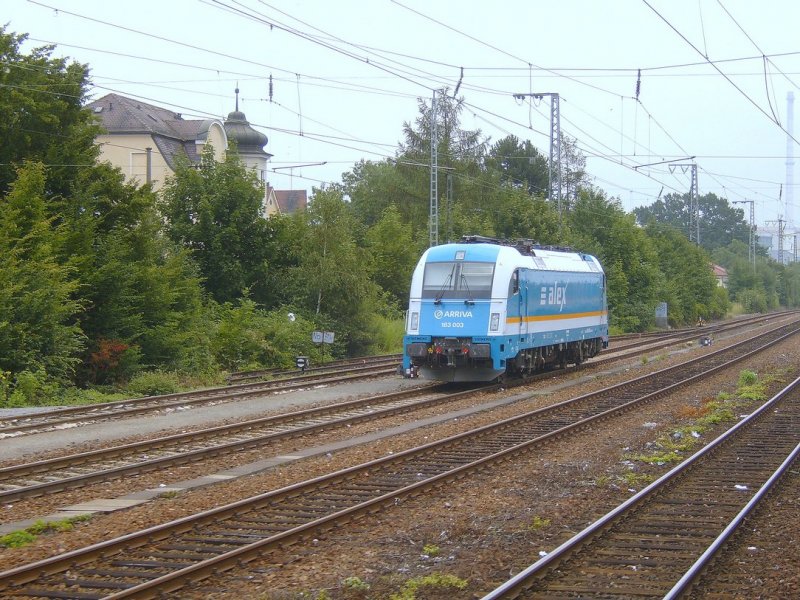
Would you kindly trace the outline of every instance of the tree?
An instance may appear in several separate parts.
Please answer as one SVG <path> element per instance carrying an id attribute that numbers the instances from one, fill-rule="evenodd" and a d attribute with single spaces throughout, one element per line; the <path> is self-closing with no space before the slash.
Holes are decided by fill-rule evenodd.
<path id="1" fill-rule="evenodd" d="M 480 130 L 465 130 L 460 127 L 460 115 L 463 109 L 463 98 L 455 99 L 448 95 L 448 89 L 437 91 L 436 98 L 436 126 L 439 143 L 437 147 L 439 166 L 452 166 L 460 162 L 472 165 L 476 169 L 485 154 L 488 142 L 483 139 Z M 413 127 L 410 122 L 405 122 L 403 126 L 404 143 L 400 144 L 400 157 L 407 159 L 428 159 L 430 155 L 433 110 L 426 100 L 418 99 L 419 114 Z"/>
<path id="2" fill-rule="evenodd" d="M 486 215 L 480 213 L 487 208 L 479 202 L 485 191 L 481 177 L 485 171 L 482 167 L 488 143 L 479 130 L 465 130 L 460 127 L 460 114 L 463 109 L 463 99 L 450 98 L 446 89 L 436 94 L 435 122 L 438 142 L 437 147 L 438 165 L 437 180 L 439 216 L 439 238 L 447 239 L 453 231 L 456 238 L 460 229 L 467 228 L 470 233 L 481 232 L 489 235 L 485 228 L 492 222 Z M 405 121 L 403 128 L 404 141 L 400 146 L 397 161 L 408 180 L 415 182 L 415 189 L 422 200 L 418 209 L 425 209 L 424 218 L 414 223 L 416 239 L 421 239 L 423 230 L 428 239 L 430 196 L 430 171 L 424 168 L 430 163 L 434 111 L 427 101 L 419 99 L 419 114 L 413 125 Z M 417 222 L 425 226 L 417 228 Z M 448 200 L 448 185 L 451 192 Z"/>
<path id="3" fill-rule="evenodd" d="M 58 262 L 55 250 L 61 230 L 51 226 L 51 220 L 46 216 L 45 197 L 46 178 L 44 166 L 40 163 L 27 163 L 17 170 L 17 179 L 11 184 L 9 193 L 0 200 L 0 256 L 4 257 L 0 264 L 0 370 L 18 374 L 24 371 L 44 371 L 47 376 L 65 381 L 71 377 L 83 346 L 83 337 L 76 320 L 82 304 L 74 298 L 78 286 L 71 279 L 69 269 Z"/>
<path id="4" fill-rule="evenodd" d="M 486 168 L 500 172 L 503 182 L 513 187 L 523 189 L 531 196 L 536 195 L 546 197 L 548 192 L 549 181 L 548 160 L 533 145 L 528 139 L 522 142 L 515 136 L 509 135 L 491 146 L 486 157 Z"/>
<path id="5" fill-rule="evenodd" d="M 747 244 L 749 243 L 750 229 L 749 222 L 745 221 L 743 210 L 730 205 L 726 199 L 719 197 L 712 193 L 708 193 L 699 198 L 701 232 L 700 233 L 701 245 L 710 252 L 717 248 L 726 246 L 733 240 L 739 240 Z"/>
<path id="6" fill-rule="evenodd" d="M 781 304 L 788 307 L 795 307 L 800 306 L 800 263 L 794 262 L 786 266 L 783 289 L 783 295 L 781 299 Z"/>
<path id="7" fill-rule="evenodd" d="M 58 196 L 68 197 L 76 165 L 92 166 L 100 150 L 92 143 L 99 130 L 91 113 L 82 107 L 88 93 L 88 66 L 75 63 L 67 64 L 67 60 L 50 58 L 54 46 L 44 46 L 33 50 L 26 56 L 19 49 L 28 36 L 9 33 L 0 25 L 0 61 L 3 65 L 0 74 L 0 136 L 0 194 L 5 194 L 16 177 L 15 168 L 25 160 L 40 161 L 49 167 L 44 196 L 51 198 Z"/>
<path id="8" fill-rule="evenodd" d="M 757 255 L 755 264 L 748 258 L 748 245 L 738 240 L 734 240 L 727 247 L 717 249 L 713 254 L 714 261 L 728 270 L 728 290 L 732 299 L 740 304 L 746 312 L 764 312 L 778 307 L 782 302 L 786 305 L 791 305 L 787 292 L 786 272 L 783 266 L 766 256 Z"/>
<path id="9" fill-rule="evenodd" d="M 174 176 L 167 181 L 163 191 L 162 211 L 167 221 L 167 230 L 170 237 L 189 251 L 198 264 L 207 290 L 216 301 L 221 303 L 233 301 L 243 297 L 249 290 L 250 298 L 259 303 L 269 294 L 263 285 L 268 275 L 268 251 L 271 240 L 270 226 L 260 214 L 264 191 L 262 183 L 239 160 L 235 153 L 229 152 L 222 163 L 214 161 L 213 150 L 210 146 L 204 150 L 198 169 L 183 161 L 177 167 Z"/>
<path id="10" fill-rule="evenodd" d="M 700 244 L 710 252 L 727 245 L 733 240 L 739 240 L 749 244 L 750 226 L 744 220 L 744 211 L 738 208 L 731 207 L 725 199 L 710 193 L 699 197 L 700 217 Z M 649 206 L 638 207 L 633 210 L 639 223 L 645 225 L 651 221 L 672 226 L 688 237 L 690 197 L 688 193 L 683 195 L 675 194 L 667 194 L 663 200 L 658 200 Z"/>
<path id="11" fill-rule="evenodd" d="M 573 244 L 577 249 L 595 254 L 603 266 L 607 276 L 608 300 L 610 315 L 610 324 L 624 331 L 641 331 L 651 326 L 655 319 L 655 307 L 660 300 L 659 293 L 663 287 L 663 277 L 658 268 L 658 259 L 655 248 L 642 229 L 636 226 L 633 215 L 625 214 L 617 200 L 608 200 L 600 191 L 583 189 L 567 219 Z"/>
<path id="12" fill-rule="evenodd" d="M 676 325 L 693 324 L 699 317 L 708 318 L 720 318 L 726 314 L 728 307 L 727 294 L 724 289 L 718 286 L 711 267 L 711 260 L 706 251 L 691 242 L 680 232 L 671 226 L 650 223 L 646 229 L 647 236 L 654 242 L 661 272 L 665 275 L 664 296 L 663 300 L 668 303 L 670 321 Z"/>
<path id="13" fill-rule="evenodd" d="M 343 191 L 350 202 L 354 217 L 367 227 L 375 225 L 382 217 L 384 210 L 390 206 L 395 206 L 403 222 L 410 224 L 415 240 L 419 237 L 418 233 L 427 231 L 429 211 L 429 169 L 422 162 L 412 162 L 406 165 L 402 159 L 377 162 L 363 160 L 355 164 L 352 170 L 343 175 Z"/>
<path id="14" fill-rule="evenodd" d="M 405 306 L 408 301 L 408 295 L 411 277 L 420 253 L 412 240 L 411 226 L 403 223 L 396 207 L 392 205 L 385 209 L 379 222 L 367 231 L 365 243 L 370 257 L 372 280 L 388 293 L 392 301 L 398 306 Z"/>
<path id="15" fill-rule="evenodd" d="M 196 265 L 189 258 L 187 252 L 168 239 L 161 229 L 161 220 L 154 206 L 143 213 L 133 227 L 116 227 L 109 234 L 98 239 L 97 261 L 87 280 L 87 299 L 91 304 L 84 321 L 84 329 L 92 341 L 92 351 L 104 340 L 117 340 L 136 352 L 128 365 L 128 371 L 115 374 L 125 378 L 140 367 L 158 367 L 184 371 L 192 369 L 208 370 L 211 366 L 202 343 L 202 331 L 208 324 L 203 322 L 202 290 Z"/>
<path id="16" fill-rule="evenodd" d="M 586 158 L 578 147 L 576 139 L 563 136 L 561 142 L 561 181 L 562 211 L 568 211 L 577 198 L 581 189 L 591 187 L 586 170 Z M 555 198 L 550 199 L 555 202 Z"/>
<path id="17" fill-rule="evenodd" d="M 342 348 L 346 348 L 349 355 L 357 355 L 369 342 L 369 333 L 363 325 L 371 314 L 377 310 L 378 287 L 369 278 L 370 259 L 367 251 L 357 245 L 356 239 L 361 237 L 359 225 L 352 215 L 340 187 L 334 186 L 325 190 L 316 189 L 311 204 L 306 212 L 297 217 L 305 224 L 298 244 L 300 261 L 294 272 L 295 285 L 302 294 L 297 301 L 316 321 L 318 326 L 336 328 Z"/>
<path id="18" fill-rule="evenodd" d="M 499 173 L 491 169 L 462 181 L 457 201 L 451 209 L 446 205 L 440 211 L 444 211 L 443 221 L 450 224 L 447 239 L 458 240 L 462 235 L 477 234 L 504 239 L 532 239 L 538 242 L 554 244 L 558 242 L 559 229 L 558 216 L 554 206 L 542 197 L 530 196 L 526 190 L 505 185 L 501 182 Z"/>

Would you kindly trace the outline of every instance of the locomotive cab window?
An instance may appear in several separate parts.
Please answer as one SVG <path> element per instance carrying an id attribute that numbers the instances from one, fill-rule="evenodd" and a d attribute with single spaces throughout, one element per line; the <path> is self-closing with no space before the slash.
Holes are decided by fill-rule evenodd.
<path id="1" fill-rule="evenodd" d="M 426 265 L 423 279 L 422 298 L 447 299 L 489 299 L 491 294 L 494 270 L 494 263 L 478 262 L 450 261 L 446 262 L 431 262 Z"/>

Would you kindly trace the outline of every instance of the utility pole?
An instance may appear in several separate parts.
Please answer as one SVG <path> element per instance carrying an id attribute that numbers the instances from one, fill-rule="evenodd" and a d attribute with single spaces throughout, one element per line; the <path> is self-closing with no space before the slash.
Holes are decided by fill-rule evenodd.
<path id="1" fill-rule="evenodd" d="M 452 229 L 451 210 L 453 199 L 453 183 L 452 172 L 447 172 L 446 189 L 447 204 L 446 209 L 446 237 L 447 241 L 452 241 L 453 236 L 452 233 Z"/>
<path id="2" fill-rule="evenodd" d="M 687 169 L 691 168 L 691 177 L 689 207 L 688 232 L 689 240 L 694 242 L 700 246 L 700 217 L 698 187 L 697 172 L 697 167 L 696 163 L 678 163 L 669 165 L 670 172 L 674 173 L 675 168 L 681 168 L 683 173 L 686 173 Z"/>
<path id="3" fill-rule="evenodd" d="M 776 221 L 766 221 L 765 225 L 778 225 L 778 261 L 781 265 L 785 264 L 784 257 L 784 245 L 783 241 L 785 233 L 784 233 L 786 221 L 780 216 Z"/>
<path id="4" fill-rule="evenodd" d="M 432 102 L 430 114 L 430 129 L 431 143 L 430 152 L 431 156 L 430 175 L 430 202 L 429 225 L 429 248 L 438 245 L 438 144 L 437 121 L 437 109 L 436 90 L 433 90 Z"/>
<path id="5" fill-rule="evenodd" d="M 560 223 L 561 219 L 562 209 L 561 203 L 562 197 L 562 171 L 561 148 L 560 107 L 560 98 L 559 93 L 523 93 L 513 94 L 515 99 L 522 100 L 527 97 L 537 99 L 541 99 L 546 96 L 550 98 L 550 141 L 549 164 L 549 199 L 557 202 Z"/>
<path id="6" fill-rule="evenodd" d="M 783 207 L 787 222 L 792 223 L 794 219 L 793 218 L 794 168 L 795 164 L 794 155 L 794 139 L 793 134 L 794 124 L 794 93 L 790 90 L 787 94 L 787 103 L 786 126 L 787 135 L 786 146 L 786 179 L 785 179 L 787 191 L 785 204 Z"/>
<path id="7" fill-rule="evenodd" d="M 749 204 L 750 208 L 749 235 L 748 258 L 752 263 L 754 272 L 755 271 L 756 259 L 756 245 L 754 207 L 755 200 L 744 200 L 742 201 L 732 201 L 733 204 Z"/>

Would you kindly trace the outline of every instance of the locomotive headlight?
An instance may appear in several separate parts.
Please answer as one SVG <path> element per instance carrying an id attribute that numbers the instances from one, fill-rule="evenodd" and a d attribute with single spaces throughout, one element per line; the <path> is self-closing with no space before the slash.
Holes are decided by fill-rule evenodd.
<path id="1" fill-rule="evenodd" d="M 410 325 L 409 329 L 413 331 L 414 331 L 418 330 L 419 322 L 419 313 L 415 311 L 411 313 Z"/>
<path id="2" fill-rule="evenodd" d="M 490 331 L 495 331 L 495 332 L 499 330 L 500 314 L 498 313 L 491 313 L 490 324 Z"/>

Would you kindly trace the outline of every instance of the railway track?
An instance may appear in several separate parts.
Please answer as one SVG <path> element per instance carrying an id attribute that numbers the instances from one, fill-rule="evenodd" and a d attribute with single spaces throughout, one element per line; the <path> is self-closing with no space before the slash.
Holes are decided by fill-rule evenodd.
<path id="1" fill-rule="evenodd" d="M 190 409 L 198 406 L 235 401 L 241 399 L 303 389 L 313 386 L 334 384 L 395 374 L 398 362 L 391 356 L 382 361 L 375 361 L 368 364 L 347 364 L 334 372 L 312 373 L 277 380 L 235 385 L 198 391 L 161 395 L 99 404 L 68 407 L 40 413 L 30 413 L 17 417 L 0 419 L 0 439 L 60 428 L 70 428 L 95 422 L 137 416 L 148 413 Z"/>
<path id="2" fill-rule="evenodd" d="M 0 503 L 8 503 L 122 477 L 136 475 L 169 467 L 208 459 L 255 447 L 264 448 L 269 444 L 295 436 L 317 434 L 329 429 L 349 426 L 360 422 L 425 408 L 474 394 L 475 390 L 446 392 L 443 385 L 432 385 L 426 387 L 392 393 L 221 426 L 45 460 L 0 468 Z"/>
<path id="3" fill-rule="evenodd" d="M 622 334 L 611 336 L 611 342 L 614 343 L 618 342 L 627 344 L 630 341 L 639 341 L 648 339 L 659 338 L 666 335 L 694 332 L 713 331 L 720 327 L 735 327 L 768 321 L 773 319 L 796 315 L 798 311 L 794 310 L 788 310 L 766 314 L 761 314 L 738 317 L 725 322 L 712 323 L 699 327 L 685 327 L 677 329 L 650 331 L 646 332 Z"/>
<path id="4" fill-rule="evenodd" d="M 216 404 L 277 393 L 303 389 L 316 385 L 328 385 L 395 374 L 399 362 L 398 355 L 385 355 L 345 361 L 340 361 L 336 364 L 312 369 L 307 373 L 299 375 L 295 372 L 272 372 L 272 376 L 289 376 L 280 379 L 238 384 L 204 390 L 146 397 L 91 405 L 67 407 L 40 413 L 29 413 L 16 417 L 0 419 L 0 439 L 51 430 L 71 428 L 97 422 L 130 417 L 150 413 L 186 410 L 199 406 Z M 644 342 L 651 351 L 683 341 L 697 338 L 705 332 L 714 334 L 735 329 L 762 320 L 767 320 L 776 316 L 764 317 L 755 317 L 729 324 L 710 326 L 703 329 L 688 329 L 666 334 L 642 335 L 649 339 L 655 337 L 658 341 Z M 592 365 L 601 365 L 628 356 L 617 353 L 630 347 L 637 349 L 633 354 L 645 349 L 642 339 L 609 352 L 607 357 L 602 356 L 592 360 Z"/>
<path id="5" fill-rule="evenodd" d="M 310 435 L 336 428 L 343 428 L 362 421 L 390 416 L 458 400 L 480 391 L 485 392 L 500 386 L 484 386 L 465 391 L 447 392 L 443 384 L 427 387 L 366 398 L 275 416 L 261 418 L 133 443 L 0 468 L 0 503 L 8 503 L 103 482 L 211 459 L 255 447 L 259 447 L 298 435 Z M 637 346 L 635 350 L 612 354 L 583 366 L 583 370 L 598 369 L 605 364 L 638 353 L 643 347 Z M 659 342 L 666 346 L 687 338 L 687 332 Z M 690 338 L 696 337 L 694 330 L 689 330 Z M 539 378 L 549 377 L 549 372 Z M 654 349 L 649 345 L 643 349 Z"/>
<path id="6" fill-rule="evenodd" d="M 504 584 L 485 596 L 483 600 L 535 597 L 560 598 L 678 598 L 689 592 L 720 550 L 780 479 L 795 464 L 800 453 L 800 382 L 798 378 L 759 409 L 677 467 Z M 732 598 L 739 590 L 727 589 Z"/>
<path id="7" fill-rule="evenodd" d="M 669 393 L 739 361 L 797 333 L 800 326 L 796 323 L 687 362 L 601 391 L 347 469 L 72 552 L 0 573 L 0 592 L 8 597 L 26 597 L 32 594 L 48 597 L 114 598 L 144 598 L 170 593 L 190 583 L 244 564 L 263 553 L 316 537 L 325 531 L 342 526 L 364 514 L 377 512 L 396 505 L 404 497 L 422 494 L 429 489 L 509 460 L 557 437 L 569 435 Z"/>
<path id="8" fill-rule="evenodd" d="M 752 325 L 763 324 L 786 318 L 793 318 L 797 311 L 787 312 L 766 315 L 759 315 L 738 319 L 734 321 L 707 325 L 700 327 L 684 328 L 666 331 L 647 332 L 634 334 L 624 334 L 610 338 L 609 348 L 611 352 L 653 343 L 660 343 L 675 340 L 681 340 L 698 339 L 704 336 L 714 336 Z"/>
<path id="9" fill-rule="evenodd" d="M 316 366 L 307 367 L 303 372 L 317 374 L 335 371 L 354 366 L 362 366 L 386 363 L 388 361 L 394 361 L 395 364 L 399 364 L 402 360 L 402 354 L 391 354 L 387 355 L 366 356 L 357 358 L 336 360 Z M 234 372 L 229 375 L 227 379 L 229 383 L 236 383 L 269 377 L 289 377 L 297 375 L 298 369 L 292 369 L 274 368 L 272 369 L 263 369 L 248 371 Z"/>

